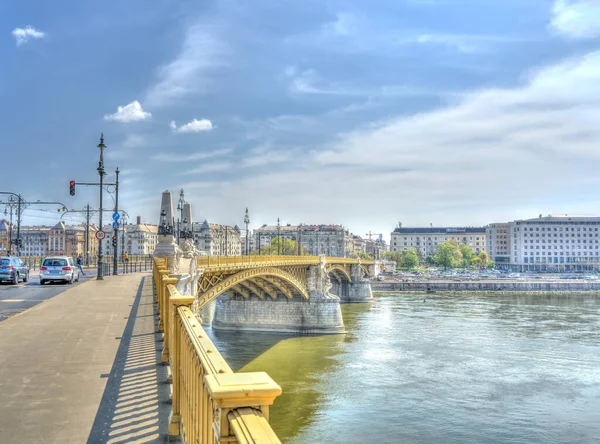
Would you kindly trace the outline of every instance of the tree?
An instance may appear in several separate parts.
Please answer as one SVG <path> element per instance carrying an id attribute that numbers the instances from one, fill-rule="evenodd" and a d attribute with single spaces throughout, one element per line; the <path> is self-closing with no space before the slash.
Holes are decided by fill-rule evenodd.
<path id="1" fill-rule="evenodd" d="M 440 244 L 434 258 L 437 265 L 444 267 L 444 269 L 456 267 L 460 262 L 462 258 L 462 255 L 456 241 L 452 242 L 452 240 Z"/>
<path id="2" fill-rule="evenodd" d="M 480 258 L 481 262 L 480 266 L 482 267 L 486 267 L 489 265 L 490 261 L 490 259 L 486 251 L 483 251 L 479 253 L 478 257 Z"/>
<path id="3" fill-rule="evenodd" d="M 272 237 L 270 246 L 262 246 L 259 254 L 259 250 L 255 250 L 250 253 L 253 255 L 258 255 L 275 256 L 279 254 L 282 255 L 298 255 L 298 243 L 289 239 L 281 237 Z M 309 255 L 309 251 L 302 246 L 302 255 Z"/>
<path id="4" fill-rule="evenodd" d="M 471 259 L 471 264 L 475 267 L 481 267 L 481 258 L 478 256 L 476 256 Z"/>
<path id="5" fill-rule="evenodd" d="M 468 245 L 464 244 L 460 244 L 459 247 L 462 257 L 462 266 L 465 267 L 469 266 L 472 264 L 472 260 L 475 255 L 474 251 Z"/>
<path id="6" fill-rule="evenodd" d="M 373 260 L 373 256 L 372 256 L 367 253 L 362 251 L 357 251 L 359 252 L 354 252 L 349 255 L 349 257 L 354 258 L 358 258 L 366 260 Z"/>
<path id="7" fill-rule="evenodd" d="M 418 265 L 419 259 L 417 253 L 414 249 L 410 248 L 402 251 L 399 264 L 402 268 L 411 269 Z"/>

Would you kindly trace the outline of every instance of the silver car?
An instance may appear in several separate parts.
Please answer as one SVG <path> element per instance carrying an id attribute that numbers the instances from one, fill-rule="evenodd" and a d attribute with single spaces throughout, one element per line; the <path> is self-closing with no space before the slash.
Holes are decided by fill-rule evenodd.
<path id="1" fill-rule="evenodd" d="M 80 275 L 79 271 L 72 258 L 65 256 L 54 256 L 45 258 L 40 267 L 40 285 L 43 285 L 48 282 L 53 281 L 62 281 L 71 284 L 75 281 L 79 281 Z"/>

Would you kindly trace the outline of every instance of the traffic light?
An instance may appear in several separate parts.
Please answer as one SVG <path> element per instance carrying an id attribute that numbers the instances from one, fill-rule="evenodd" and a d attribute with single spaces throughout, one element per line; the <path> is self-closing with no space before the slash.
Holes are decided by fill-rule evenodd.
<path id="1" fill-rule="evenodd" d="M 117 238 L 118 237 L 114 236 L 112 238 L 112 246 L 115 247 L 117 246 Z"/>
<path id="2" fill-rule="evenodd" d="M 70 181 L 70 195 L 73 196 L 75 195 L 75 188 L 76 182 L 74 181 Z"/>

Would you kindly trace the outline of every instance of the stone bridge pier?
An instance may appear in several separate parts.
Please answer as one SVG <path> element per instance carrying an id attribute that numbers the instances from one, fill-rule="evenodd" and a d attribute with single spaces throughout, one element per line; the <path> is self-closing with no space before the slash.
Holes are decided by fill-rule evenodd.
<path id="1" fill-rule="evenodd" d="M 336 265 L 329 268 L 329 274 L 331 279 L 332 287 L 331 292 L 340 298 L 340 303 L 360 303 L 372 301 L 373 297 L 370 282 L 364 277 L 374 275 L 376 270 L 373 265 L 368 268 L 359 263 L 344 266 Z"/>

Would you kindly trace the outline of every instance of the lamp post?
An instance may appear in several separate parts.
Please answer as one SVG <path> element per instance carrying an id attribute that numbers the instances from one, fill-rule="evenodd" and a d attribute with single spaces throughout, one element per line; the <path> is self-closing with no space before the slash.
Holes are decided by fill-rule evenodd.
<path id="1" fill-rule="evenodd" d="M 121 243 L 122 241 L 121 255 L 122 263 L 124 263 L 125 244 L 126 242 L 126 230 L 127 220 L 125 216 L 123 217 L 122 226 L 122 230 Z"/>
<path id="2" fill-rule="evenodd" d="M 113 233 L 114 242 L 113 247 L 113 275 L 118 275 L 118 226 L 114 225 L 114 221 L 113 223 L 114 228 Z M 119 171 L 118 166 L 115 172 L 116 176 L 116 193 L 115 191 L 116 196 L 114 212 L 118 214 L 118 201 L 119 179 L 118 181 L 119 175 Z"/>
<path id="3" fill-rule="evenodd" d="M 249 217 L 248 208 L 246 207 L 245 215 L 244 217 L 244 221 L 246 228 L 246 254 L 248 257 L 249 253 L 249 233 L 248 228 L 250 221 Z"/>
<path id="4" fill-rule="evenodd" d="M 9 200 L 8 208 L 10 209 L 9 231 L 9 242 L 7 248 L 7 252 L 9 257 L 12 253 L 12 223 L 13 207 L 14 197 L 11 195 L 8 200 Z M 6 209 L 5 207 L 4 214 L 7 215 L 7 209 Z"/>
<path id="5" fill-rule="evenodd" d="M 280 219 L 278 216 L 277 223 L 278 243 L 278 257 L 281 253 L 280 254 L 281 249 L 281 245 L 280 228 Z"/>
<path id="6" fill-rule="evenodd" d="M 297 247 L 298 256 L 301 256 L 301 228 L 302 224 L 299 224 L 298 227 L 297 241 L 298 245 Z"/>
<path id="7" fill-rule="evenodd" d="M 106 147 L 104 142 L 103 132 L 101 135 L 100 142 L 97 147 L 100 149 L 100 158 L 97 170 L 99 175 L 100 181 L 100 186 L 99 221 L 99 227 L 101 231 L 103 226 L 102 217 L 102 211 L 103 205 L 102 201 L 103 197 L 103 178 L 105 175 L 103 157 L 103 152 Z M 102 242 L 103 242 L 100 238 L 98 241 L 98 261 L 97 280 L 103 280 L 103 263 Z"/>
<path id="8" fill-rule="evenodd" d="M 179 244 L 180 238 L 181 224 L 183 220 L 183 213 L 185 201 L 184 196 L 184 190 L 180 188 L 180 192 L 179 199 L 177 209 L 179 212 L 179 217 L 177 223 L 177 241 Z"/>

